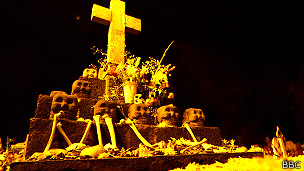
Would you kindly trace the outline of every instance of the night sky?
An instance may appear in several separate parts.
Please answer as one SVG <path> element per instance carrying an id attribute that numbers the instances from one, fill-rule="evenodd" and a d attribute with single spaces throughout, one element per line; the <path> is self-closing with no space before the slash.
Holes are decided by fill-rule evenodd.
<path id="1" fill-rule="evenodd" d="M 201 108 L 206 116 L 206 125 L 220 127 L 223 138 L 229 139 L 233 138 L 245 145 L 264 142 L 266 136 L 275 137 L 275 126 L 279 125 L 286 139 L 302 141 L 294 121 L 295 111 L 291 109 L 292 102 L 289 90 L 291 83 L 298 81 L 300 68 L 304 67 L 302 50 L 300 53 L 300 26 L 301 20 L 294 0 L 288 1 L 248 1 L 234 0 L 230 1 L 218 0 L 183 1 L 163 0 L 157 0 L 135 1 L 126 1 L 126 14 L 142 19 L 142 31 L 139 36 L 126 33 L 126 50 L 145 60 L 150 56 L 160 59 L 171 41 L 175 41 L 168 51 L 162 63 L 175 65 L 177 69 L 172 72 L 170 80 L 175 93 L 176 104 L 182 111 L 190 107 Z M 48 1 L 26 0 L 4 2 L 4 16 L 1 22 L 2 31 L 1 36 L 1 79 L 1 105 L 0 136 L 4 139 L 7 135 L 11 138 L 17 137 L 17 141 L 24 141 L 29 127 L 29 119 L 34 117 L 37 99 L 39 94 L 49 94 L 54 90 L 70 92 L 73 83 L 91 63 L 96 63 L 100 56 L 93 55 L 91 47 L 96 46 L 102 49 L 106 52 L 108 27 L 90 21 L 91 10 L 93 3 L 109 8 L 109 0 L 90 1 L 80 0 L 58 0 Z"/>

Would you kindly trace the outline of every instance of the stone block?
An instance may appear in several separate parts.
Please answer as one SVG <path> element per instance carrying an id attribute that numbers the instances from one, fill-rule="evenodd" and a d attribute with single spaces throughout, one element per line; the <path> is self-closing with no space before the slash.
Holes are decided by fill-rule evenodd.
<path id="1" fill-rule="evenodd" d="M 32 118 L 30 122 L 29 135 L 28 144 L 26 154 L 27 157 L 31 156 L 33 153 L 38 152 L 43 152 L 46 146 L 50 136 L 52 128 L 53 120 L 37 118 Z M 84 122 L 80 122 L 68 120 L 60 120 L 63 129 L 71 141 L 72 142 L 78 142 L 80 141 L 85 130 L 87 124 Z M 55 135 L 51 148 L 66 148 L 67 144 L 57 129 Z"/>
<path id="2" fill-rule="evenodd" d="M 92 82 L 91 83 L 91 89 L 92 87 L 91 95 L 91 99 L 99 99 L 99 97 L 103 97 L 104 93 L 105 95 L 105 90 L 106 84 L 105 80 L 101 80 L 98 78 L 88 78 L 88 81 Z"/>
<path id="3" fill-rule="evenodd" d="M 124 97 L 124 92 L 122 84 L 122 82 L 119 82 L 115 80 L 114 76 L 107 76 L 106 79 L 108 79 L 108 85 L 109 83 L 108 90 L 108 94 L 111 96 L 116 96 L 115 100 L 119 101 L 119 102 L 123 103 L 125 102 Z"/>
<path id="4" fill-rule="evenodd" d="M 102 97 L 104 95 L 105 91 L 105 80 L 101 80 L 97 78 L 88 78 L 88 81 L 90 81 L 92 87 L 91 98 L 89 99 L 82 98 L 80 101 L 80 111 L 79 116 L 81 117 L 88 118 L 92 119 L 89 117 L 93 116 L 92 109 L 91 107 L 98 101 L 98 97 Z M 39 118 L 48 119 L 50 114 L 52 101 L 52 97 L 48 95 L 43 95 L 41 93 L 38 97 L 37 103 L 37 107 L 35 113 L 35 118 Z"/>
<path id="5" fill-rule="evenodd" d="M 52 101 L 52 97 L 51 97 L 48 95 L 44 95 L 40 94 L 38 97 L 37 103 L 37 107 L 35 113 L 35 118 L 39 118 L 48 119 L 50 115 Z"/>
<path id="6" fill-rule="evenodd" d="M 78 117 L 80 118 L 89 119 L 93 120 L 94 112 L 93 106 L 97 103 L 98 100 L 97 99 L 93 99 L 81 98 L 79 101 L 78 106 L 79 104 L 79 108 Z"/>

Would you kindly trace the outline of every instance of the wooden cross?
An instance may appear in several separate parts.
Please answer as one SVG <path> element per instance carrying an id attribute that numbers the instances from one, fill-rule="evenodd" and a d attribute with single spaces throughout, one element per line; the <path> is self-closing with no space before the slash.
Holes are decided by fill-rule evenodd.
<path id="1" fill-rule="evenodd" d="M 108 62 L 119 64 L 120 63 L 124 63 L 125 47 L 125 31 L 135 34 L 139 34 L 141 30 L 141 20 L 127 15 L 125 13 L 125 2 L 118 0 L 110 0 L 110 9 L 94 4 L 92 10 L 91 20 L 98 23 L 109 26 L 108 37 L 108 41 L 107 58 Z"/>

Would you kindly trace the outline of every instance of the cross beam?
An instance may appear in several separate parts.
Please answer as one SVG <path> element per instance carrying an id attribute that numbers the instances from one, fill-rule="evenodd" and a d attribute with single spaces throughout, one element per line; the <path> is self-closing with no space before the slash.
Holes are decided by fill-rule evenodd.
<path id="1" fill-rule="evenodd" d="M 94 4 L 92 10 L 91 20 L 98 23 L 109 26 L 108 37 L 108 41 L 107 58 L 108 62 L 119 64 L 120 63 L 124 63 L 125 47 L 125 31 L 135 34 L 139 34 L 141 30 L 141 20 L 131 16 L 125 14 L 125 2 L 118 0 L 110 0 L 110 8 L 107 8 Z"/>

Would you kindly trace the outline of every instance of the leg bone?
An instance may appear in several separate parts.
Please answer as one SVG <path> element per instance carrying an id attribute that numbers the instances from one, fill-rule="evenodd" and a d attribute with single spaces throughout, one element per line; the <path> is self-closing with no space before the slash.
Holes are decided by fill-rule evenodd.
<path id="1" fill-rule="evenodd" d="M 90 120 L 87 125 L 86 129 L 81 140 L 80 139 L 80 143 L 83 143 L 86 139 L 92 124 L 92 121 Z"/>
<path id="2" fill-rule="evenodd" d="M 51 134 L 48 142 L 46 147 L 45 148 L 44 152 L 46 152 L 50 149 L 52 142 L 54 138 L 56 128 L 57 122 L 57 118 L 58 118 L 60 114 L 54 114 L 54 118 L 52 128 Z"/>
<path id="3" fill-rule="evenodd" d="M 57 128 L 61 134 L 62 135 L 69 146 L 72 144 L 68 137 L 67 136 L 62 128 L 62 124 L 60 122 L 57 124 Z"/>
<path id="4" fill-rule="evenodd" d="M 126 123 L 130 126 L 133 131 L 143 144 L 149 147 L 153 147 L 140 133 L 134 124 L 134 122 L 129 119 L 127 119 Z"/>
<path id="5" fill-rule="evenodd" d="M 193 142 L 198 142 L 191 129 L 188 123 L 184 123 L 183 126 L 185 126 L 188 131 L 193 139 L 195 141 Z"/>
<path id="6" fill-rule="evenodd" d="M 97 132 L 98 137 L 99 145 L 103 147 L 102 139 L 100 125 L 100 115 L 96 115 L 94 116 L 93 117 L 94 121 L 95 121 Z"/>
<path id="7" fill-rule="evenodd" d="M 113 128 L 112 118 L 108 116 L 110 115 L 106 114 L 102 116 L 103 120 L 104 118 L 107 125 L 108 129 L 109 130 L 111 139 L 112 145 L 115 149 L 118 149 L 117 146 L 116 140 L 114 126 Z"/>

